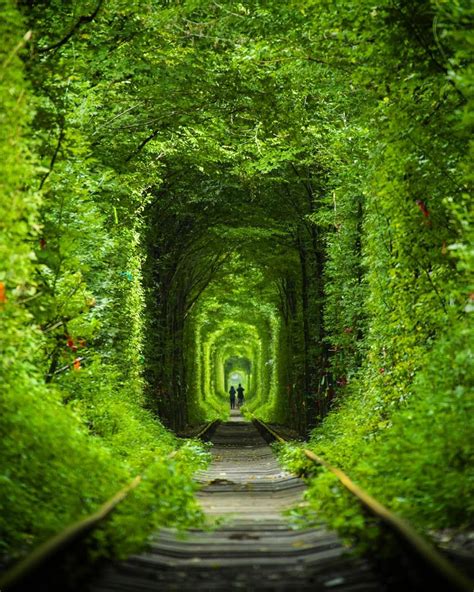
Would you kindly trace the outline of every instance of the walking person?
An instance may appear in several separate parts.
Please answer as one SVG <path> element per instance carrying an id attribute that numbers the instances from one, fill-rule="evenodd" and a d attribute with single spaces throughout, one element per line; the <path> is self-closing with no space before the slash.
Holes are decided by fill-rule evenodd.
<path id="1" fill-rule="evenodd" d="M 238 406 L 239 408 L 243 405 L 244 399 L 244 390 L 245 390 L 239 382 L 239 385 L 237 389 Z"/>
<path id="2" fill-rule="evenodd" d="M 236 393 L 236 391 L 233 385 L 232 385 L 229 391 L 230 399 L 230 407 L 231 409 L 235 409 Z"/>

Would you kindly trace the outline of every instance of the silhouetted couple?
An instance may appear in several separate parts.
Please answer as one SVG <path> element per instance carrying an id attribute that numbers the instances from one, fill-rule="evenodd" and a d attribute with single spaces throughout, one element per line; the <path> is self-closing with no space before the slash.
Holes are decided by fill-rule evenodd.
<path id="1" fill-rule="evenodd" d="M 239 385 L 237 389 L 235 389 L 233 385 L 231 387 L 229 391 L 230 399 L 230 405 L 231 409 L 235 409 L 236 397 L 236 392 L 237 394 L 237 407 L 241 407 L 244 401 L 244 391 L 245 389 L 241 386 L 240 382 Z"/>

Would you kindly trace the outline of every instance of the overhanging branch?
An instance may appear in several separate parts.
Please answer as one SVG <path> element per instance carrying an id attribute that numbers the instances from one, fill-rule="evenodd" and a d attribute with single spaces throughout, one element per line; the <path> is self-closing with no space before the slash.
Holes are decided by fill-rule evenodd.
<path id="1" fill-rule="evenodd" d="M 45 53 L 50 51 L 59 49 L 61 46 L 65 45 L 74 34 L 85 24 L 92 22 L 96 17 L 102 5 L 104 0 L 99 0 L 97 5 L 94 11 L 89 15 L 85 15 L 81 16 L 78 20 L 73 26 L 64 38 L 57 42 L 53 44 L 43 48 L 39 48 L 38 51 L 40 53 Z"/>

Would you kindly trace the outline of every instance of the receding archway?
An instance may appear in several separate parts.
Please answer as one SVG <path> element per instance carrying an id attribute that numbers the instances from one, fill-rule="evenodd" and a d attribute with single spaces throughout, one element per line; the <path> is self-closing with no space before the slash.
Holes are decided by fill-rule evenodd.
<path id="1" fill-rule="evenodd" d="M 224 367 L 225 385 L 227 392 L 232 384 L 235 388 L 240 382 L 246 391 L 248 397 L 251 393 L 252 383 L 252 363 L 250 359 L 246 357 L 233 356 L 225 360 Z"/>

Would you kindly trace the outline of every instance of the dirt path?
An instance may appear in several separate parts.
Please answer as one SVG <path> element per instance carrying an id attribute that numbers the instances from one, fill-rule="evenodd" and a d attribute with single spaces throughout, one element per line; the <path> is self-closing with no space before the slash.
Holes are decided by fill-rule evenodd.
<path id="1" fill-rule="evenodd" d="M 164 529 L 153 538 L 147 551 L 109 567 L 91 589 L 93 592 L 142 591 L 155 591 L 272 590 L 276 591 L 331 590 L 350 592 L 382 591 L 383 587 L 376 579 L 365 561 L 350 557 L 335 533 L 329 532 L 323 528 L 300 530 L 291 529 L 282 511 L 301 502 L 305 487 L 302 481 L 281 469 L 272 451 L 252 424 L 243 420 L 239 412 L 233 412 L 230 421 L 220 424 L 213 437 L 213 461 L 208 469 L 196 477 L 203 485 L 198 497 L 207 515 L 212 518 L 222 517 L 222 524 L 214 531 L 192 530 L 185 539 L 177 537 L 175 531 Z"/>

